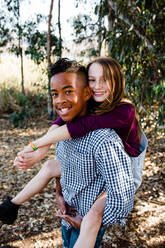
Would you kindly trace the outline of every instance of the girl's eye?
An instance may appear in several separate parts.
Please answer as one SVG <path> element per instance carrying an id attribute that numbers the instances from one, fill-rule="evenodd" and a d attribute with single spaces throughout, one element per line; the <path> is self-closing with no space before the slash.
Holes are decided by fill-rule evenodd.
<path id="1" fill-rule="evenodd" d="M 89 82 L 94 82 L 96 80 L 94 79 L 88 79 Z"/>

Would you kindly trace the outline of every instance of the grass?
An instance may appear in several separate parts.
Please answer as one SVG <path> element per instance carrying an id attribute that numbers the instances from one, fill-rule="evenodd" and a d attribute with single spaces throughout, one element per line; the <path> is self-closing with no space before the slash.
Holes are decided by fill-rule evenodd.
<path id="1" fill-rule="evenodd" d="M 19 112 L 21 107 L 20 101 L 21 83 L 21 71 L 20 58 L 10 54 L 6 55 L 2 54 L 0 58 L 0 76 L 1 74 L 0 81 L 0 114 L 4 113 Z M 46 63 L 42 63 L 41 65 L 37 65 L 31 60 L 24 56 L 24 81 L 25 93 L 26 97 L 32 101 L 32 105 L 35 101 L 38 104 L 41 99 L 46 97 L 47 91 L 46 92 L 47 85 L 48 79 L 47 81 L 46 68 Z"/>

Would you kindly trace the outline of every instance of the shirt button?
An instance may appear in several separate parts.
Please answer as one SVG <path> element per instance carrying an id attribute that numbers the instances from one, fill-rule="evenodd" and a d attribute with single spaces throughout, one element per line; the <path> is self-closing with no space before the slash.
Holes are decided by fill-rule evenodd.
<path id="1" fill-rule="evenodd" d="M 66 156 L 68 155 L 64 154 L 64 158 L 68 157 Z"/>

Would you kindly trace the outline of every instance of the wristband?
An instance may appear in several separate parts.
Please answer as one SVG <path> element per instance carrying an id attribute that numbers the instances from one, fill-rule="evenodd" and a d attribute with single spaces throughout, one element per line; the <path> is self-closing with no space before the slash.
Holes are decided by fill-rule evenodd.
<path id="1" fill-rule="evenodd" d="M 31 142 L 30 141 L 30 145 L 35 152 L 38 148 Z"/>

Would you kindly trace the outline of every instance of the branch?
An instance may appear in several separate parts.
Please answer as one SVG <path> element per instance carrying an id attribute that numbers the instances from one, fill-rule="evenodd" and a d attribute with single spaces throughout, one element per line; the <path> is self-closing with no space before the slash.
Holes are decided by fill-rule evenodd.
<path id="1" fill-rule="evenodd" d="M 112 8 L 116 15 L 117 16 L 123 21 L 131 27 L 133 24 L 127 19 L 129 18 L 124 17 L 124 16 L 121 12 L 118 16 L 117 11 L 117 5 L 114 1 L 110 0 L 108 0 L 108 3 L 111 8 Z M 148 48 L 153 51 L 154 49 L 154 47 L 150 42 L 144 35 L 140 34 L 140 32 L 134 27 L 133 31 L 134 31 L 139 38 L 146 42 Z"/>

